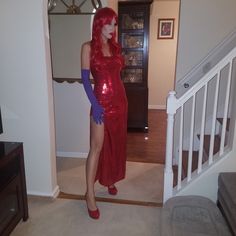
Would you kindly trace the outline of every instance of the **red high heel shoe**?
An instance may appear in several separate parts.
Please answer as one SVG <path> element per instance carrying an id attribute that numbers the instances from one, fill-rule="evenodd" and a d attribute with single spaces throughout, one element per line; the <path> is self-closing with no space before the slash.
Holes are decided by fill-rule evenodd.
<path id="1" fill-rule="evenodd" d="M 87 206 L 88 213 L 91 218 L 94 219 L 99 219 L 100 215 L 100 214 L 98 207 L 96 210 L 91 210 L 88 208 L 87 199 L 87 193 L 85 193 L 85 199 Z"/>
<path id="2" fill-rule="evenodd" d="M 87 207 L 88 212 L 89 216 L 93 219 L 99 219 L 100 215 L 99 209 L 98 208 L 95 210 L 91 210 Z"/>
<path id="3" fill-rule="evenodd" d="M 116 187 L 114 186 L 108 186 L 108 193 L 111 195 L 116 195 L 118 191 Z"/>

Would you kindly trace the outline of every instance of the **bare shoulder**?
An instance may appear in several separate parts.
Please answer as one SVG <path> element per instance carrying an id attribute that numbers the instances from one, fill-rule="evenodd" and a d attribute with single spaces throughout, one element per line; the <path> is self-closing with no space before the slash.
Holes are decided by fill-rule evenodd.
<path id="1" fill-rule="evenodd" d="M 90 45 L 90 41 L 83 43 L 81 48 L 82 50 L 82 51 L 86 52 L 90 52 L 91 46 Z"/>
<path id="2" fill-rule="evenodd" d="M 81 51 L 81 68 L 84 69 L 89 69 L 90 67 L 90 51 L 91 49 L 90 42 L 86 42 L 82 44 Z"/>

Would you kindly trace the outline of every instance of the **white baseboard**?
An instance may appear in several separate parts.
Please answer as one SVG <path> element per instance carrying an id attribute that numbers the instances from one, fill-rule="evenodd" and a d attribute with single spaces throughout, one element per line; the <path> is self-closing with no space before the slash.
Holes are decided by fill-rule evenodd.
<path id="1" fill-rule="evenodd" d="M 56 198 L 58 196 L 60 191 L 59 190 L 59 186 L 57 185 L 51 193 L 40 192 L 36 191 L 27 191 L 27 195 L 36 196 L 47 197 Z"/>
<path id="2" fill-rule="evenodd" d="M 59 186 L 57 185 L 54 190 L 53 193 L 53 198 L 57 198 L 60 192 Z"/>
<path id="3" fill-rule="evenodd" d="M 87 158 L 88 154 L 89 153 L 75 152 L 62 152 L 58 151 L 57 153 L 57 157 L 65 157 L 80 158 Z"/>
<path id="4" fill-rule="evenodd" d="M 148 105 L 148 109 L 155 109 L 162 110 L 166 110 L 166 105 Z"/>

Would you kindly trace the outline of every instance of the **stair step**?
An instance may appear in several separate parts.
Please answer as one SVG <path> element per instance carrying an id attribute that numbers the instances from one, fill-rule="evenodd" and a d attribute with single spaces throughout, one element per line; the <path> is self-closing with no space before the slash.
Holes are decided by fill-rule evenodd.
<path id="1" fill-rule="evenodd" d="M 186 178 L 187 177 L 188 165 L 188 159 L 189 151 L 185 150 L 183 150 L 182 153 L 182 180 Z M 210 145 L 210 135 L 204 135 L 204 145 L 203 143 L 204 149 L 207 155 L 204 155 L 202 160 L 202 164 L 203 164 L 208 160 Z M 198 167 L 198 160 L 199 152 L 197 151 L 193 151 L 192 154 L 192 172 L 194 172 Z M 217 153 L 219 151 L 220 145 L 220 137 L 219 135 L 215 135 L 214 146 L 213 151 L 213 155 Z M 174 177 L 173 186 L 176 186 L 177 184 L 177 178 L 178 170 L 178 166 L 176 165 L 177 166 L 173 166 Z M 200 135 L 197 135 L 199 139 L 200 139 Z"/>
<path id="2" fill-rule="evenodd" d="M 210 144 L 210 137 L 212 136 L 208 135 L 204 135 L 204 150 L 205 150 L 207 155 L 209 156 Z M 213 155 L 217 153 L 218 151 L 219 153 L 220 145 L 220 140 L 221 140 L 219 135 L 215 135 L 214 144 L 213 151 Z"/>
<path id="3" fill-rule="evenodd" d="M 172 167 L 173 171 L 173 186 L 174 188 L 177 184 L 178 169 L 178 166 L 177 165 L 173 165 Z"/>
<path id="4" fill-rule="evenodd" d="M 188 163 L 188 159 L 189 151 L 185 151 L 185 149 L 182 153 L 182 170 L 184 178 L 187 177 Z M 192 154 L 192 172 L 193 172 L 197 169 L 198 165 L 198 158 L 199 152 L 197 151 L 193 151 Z"/>
<path id="5" fill-rule="evenodd" d="M 204 135 L 204 141 L 203 145 L 206 155 L 209 156 L 210 145 L 210 141 L 211 135 Z M 219 135 L 215 135 L 214 142 L 213 155 L 215 154 L 219 151 L 220 147 L 220 140 L 221 140 Z M 200 140 L 200 135 L 198 135 L 197 136 Z"/>
<path id="6" fill-rule="evenodd" d="M 227 118 L 226 129 L 228 132 L 229 130 L 230 122 L 230 118 Z M 217 118 L 217 120 L 222 126 L 223 124 L 223 118 Z"/>
<path id="7" fill-rule="evenodd" d="M 182 154 L 182 174 L 181 178 L 182 180 L 186 178 L 187 176 L 188 160 L 188 151 L 183 151 Z M 192 162 L 192 172 L 196 170 L 198 166 L 198 151 L 193 151 Z M 174 177 L 173 184 L 174 188 L 177 184 L 178 168 L 178 166 L 177 165 L 173 165 L 173 171 Z"/>
<path id="8" fill-rule="evenodd" d="M 178 166 L 177 165 L 173 165 L 172 167 L 173 173 L 173 186 L 174 188 L 177 184 L 178 178 Z M 182 175 L 181 180 L 183 180 L 186 176 L 183 175 L 183 171 L 182 170 Z"/>
<path id="9" fill-rule="evenodd" d="M 188 159 L 189 151 L 185 150 L 183 150 L 182 153 L 182 174 L 181 178 L 182 180 L 186 178 L 187 177 L 188 163 Z M 203 154 L 202 164 L 204 164 L 208 159 L 210 148 L 210 141 L 211 135 L 204 135 L 204 141 L 203 146 L 205 155 Z M 198 160 L 199 152 L 197 151 L 193 151 L 192 156 L 192 172 L 194 172 L 198 167 Z M 219 152 L 221 139 L 219 135 L 215 135 L 214 142 L 213 155 L 214 155 Z M 177 184 L 178 168 L 178 167 L 179 166 L 175 165 L 173 167 L 174 180 L 173 181 L 173 186 L 174 188 Z M 228 118 L 226 128 L 229 132 L 230 118 Z M 223 123 L 223 118 L 217 118 L 217 121 L 220 122 L 221 126 Z M 198 135 L 197 136 L 200 140 L 200 135 Z"/>

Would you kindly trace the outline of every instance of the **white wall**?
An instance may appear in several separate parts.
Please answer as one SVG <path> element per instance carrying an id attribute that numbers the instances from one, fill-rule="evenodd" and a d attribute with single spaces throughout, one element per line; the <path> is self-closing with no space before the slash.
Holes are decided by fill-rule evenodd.
<path id="1" fill-rule="evenodd" d="M 174 84 L 176 56 L 177 45 L 178 31 L 179 4 L 179 1 L 157 1 L 153 3 L 151 8 L 150 25 L 150 31 L 149 54 L 148 76 L 149 96 L 149 108 L 158 109 L 166 109 L 166 98 L 169 91 L 174 89 Z M 174 39 L 157 39 L 158 19 L 161 18 L 175 18 L 174 27 Z"/>
<path id="2" fill-rule="evenodd" d="M 188 89 L 183 89 L 178 82 L 205 57 L 216 46 L 229 34 L 236 29 L 236 13 L 235 15 L 236 4 L 236 0 L 228 0 L 224 2 L 220 0 L 201 0 L 197 1 L 191 0 L 181 0 L 180 9 L 179 35 L 176 74 L 176 85 L 175 89 L 177 92 L 177 97 L 181 96 Z M 218 110 L 218 116 L 223 110 L 222 101 L 223 103 L 222 95 L 225 96 L 225 91 L 220 91 Z M 201 93 L 197 100 L 196 106 L 197 108 L 196 113 L 200 115 L 202 109 L 202 98 Z M 185 108 L 185 127 L 190 127 L 190 115 L 188 107 Z M 205 118 L 210 121 L 211 117 L 210 113 L 212 112 L 211 108 L 213 103 L 212 102 L 208 104 L 208 110 Z M 215 87 L 209 86 L 208 93 L 208 97 L 214 98 Z M 195 121 L 197 127 L 196 131 L 197 133 L 200 126 L 200 116 Z M 211 129 L 211 122 L 207 122 L 205 129 L 206 131 Z M 195 73 L 199 76 L 195 77 L 196 81 L 200 79 L 199 74 L 203 75 L 206 73 Z M 204 71 L 204 64 L 198 69 Z M 176 141 L 178 140 L 178 133 L 174 132 L 177 138 Z M 213 64 L 211 59 L 209 61 L 209 65 Z M 175 121 L 175 130 L 178 125 Z M 185 128 L 185 133 L 187 132 L 188 128 Z M 190 85 L 195 83 L 191 82 Z"/>
<path id="3" fill-rule="evenodd" d="M 76 82 L 72 84 L 65 82 L 61 84 L 56 82 L 53 83 L 55 103 L 56 129 L 56 144 L 57 156 L 68 157 L 87 157 L 88 152 L 89 148 L 89 113 L 90 105 L 82 85 Z"/>
<path id="4" fill-rule="evenodd" d="M 232 31 L 236 28 L 236 16 L 235 12 L 236 6 L 236 0 L 224 0 L 226 1 L 218 0 L 181 0 L 180 13 L 179 41 L 178 46 L 177 66 L 176 75 L 176 83 L 179 80 L 197 64 L 219 43 Z"/>
<path id="5" fill-rule="evenodd" d="M 0 138 L 3 141 L 16 141 L 24 143 L 25 166 L 26 171 L 27 191 L 30 194 L 55 196 L 58 190 L 56 181 L 55 160 L 55 148 L 54 123 L 52 86 L 47 23 L 46 0 L 31 1 L 31 0 L 18 1 L 10 0 L 2 0 L 0 4 L 0 30 L 1 34 L 0 41 L 0 103 L 2 110 L 4 134 Z"/>

